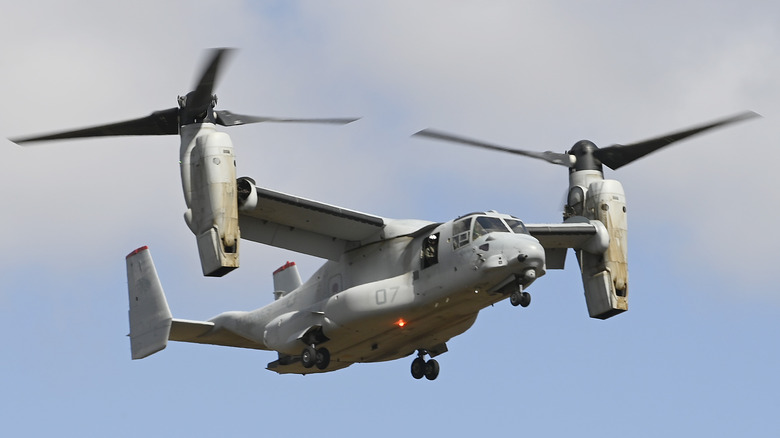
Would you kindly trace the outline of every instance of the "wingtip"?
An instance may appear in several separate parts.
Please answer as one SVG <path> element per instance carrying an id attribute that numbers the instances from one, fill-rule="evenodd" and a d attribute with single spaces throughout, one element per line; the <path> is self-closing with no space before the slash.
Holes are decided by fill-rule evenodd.
<path id="1" fill-rule="evenodd" d="M 27 146 L 27 145 L 23 143 L 27 143 L 36 141 L 35 137 L 17 137 L 13 138 L 7 138 L 7 140 L 19 146 Z"/>

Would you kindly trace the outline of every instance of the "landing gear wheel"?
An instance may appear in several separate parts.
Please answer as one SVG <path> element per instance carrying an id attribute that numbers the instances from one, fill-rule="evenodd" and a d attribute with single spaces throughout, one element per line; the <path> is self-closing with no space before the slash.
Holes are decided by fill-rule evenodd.
<path id="1" fill-rule="evenodd" d="M 411 373 L 414 378 L 418 380 L 425 376 L 427 367 L 425 361 L 422 357 L 418 357 L 413 360 L 411 367 Z"/>
<path id="2" fill-rule="evenodd" d="M 321 348 L 316 351 L 315 358 L 315 362 L 318 369 L 322 370 L 326 369 L 329 364 L 330 360 L 330 355 L 329 351 L 325 348 Z"/>
<path id="3" fill-rule="evenodd" d="M 528 307 L 531 302 L 531 296 L 528 292 L 514 291 L 510 296 L 510 303 L 514 306 Z"/>
<path id="4" fill-rule="evenodd" d="M 301 354 L 301 361 L 304 368 L 310 368 L 315 365 L 316 362 L 317 352 L 314 347 L 309 346 L 304 349 Z"/>
<path id="5" fill-rule="evenodd" d="M 531 301 L 531 295 L 527 292 L 523 292 L 522 295 L 521 301 L 520 303 L 521 307 L 527 307 L 530 305 Z"/>
<path id="6" fill-rule="evenodd" d="M 439 375 L 440 367 L 437 361 L 432 359 L 425 362 L 425 370 L 424 374 L 427 379 L 432 381 L 436 379 Z"/>

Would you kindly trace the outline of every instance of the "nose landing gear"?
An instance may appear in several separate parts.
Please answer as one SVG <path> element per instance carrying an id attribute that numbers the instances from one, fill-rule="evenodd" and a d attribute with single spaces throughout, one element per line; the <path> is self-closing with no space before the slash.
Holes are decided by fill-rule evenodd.
<path id="1" fill-rule="evenodd" d="M 514 306 L 519 306 L 526 307 L 530 305 L 531 301 L 531 296 L 528 292 L 524 292 L 524 288 L 530 285 L 535 279 L 537 275 L 535 269 L 531 268 L 525 270 L 521 277 L 515 276 L 514 289 L 511 289 L 511 282 L 504 290 L 503 288 L 504 293 L 509 292 L 510 298 L 510 303 Z"/>
<path id="2" fill-rule="evenodd" d="M 529 293 L 522 290 L 522 287 L 518 287 L 518 289 L 514 291 L 510 294 L 510 303 L 514 306 L 518 306 L 526 307 L 530 305 L 531 300 L 531 296 Z"/>
<path id="3" fill-rule="evenodd" d="M 434 359 L 427 360 L 426 362 L 424 358 L 427 353 L 425 350 L 418 350 L 418 357 L 413 360 L 411 367 L 411 374 L 416 379 L 421 379 L 424 377 L 429 380 L 434 380 L 438 377 L 440 369 L 438 362 Z"/>

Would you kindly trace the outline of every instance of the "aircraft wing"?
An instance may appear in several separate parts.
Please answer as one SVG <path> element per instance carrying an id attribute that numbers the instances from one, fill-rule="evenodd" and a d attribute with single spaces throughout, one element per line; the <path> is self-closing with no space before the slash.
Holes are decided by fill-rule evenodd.
<path id="1" fill-rule="evenodd" d="M 343 252 L 372 240 L 380 240 L 387 221 L 383 218 L 267 189 L 251 186 L 252 191 L 239 209 L 239 225 L 242 238 L 261 243 L 332 260 L 338 260 Z"/>
<path id="2" fill-rule="evenodd" d="M 194 321 L 178 319 L 173 319 L 172 322 L 168 339 L 174 341 L 218 345 L 245 348 L 268 350 L 265 346 L 224 329 L 219 330 L 214 330 L 215 325 L 213 322 L 201 321 Z"/>
<path id="3" fill-rule="evenodd" d="M 563 223 L 561 224 L 526 224 L 526 227 L 531 235 L 537 239 L 546 248 L 580 248 L 590 239 L 598 233 L 596 226 L 589 223 Z"/>
<path id="4" fill-rule="evenodd" d="M 591 221 L 582 217 L 574 217 L 564 223 L 554 224 L 525 224 L 529 233 L 539 241 L 545 249 L 547 269 L 563 269 L 567 250 L 571 248 L 578 250 L 582 249 L 594 253 L 601 253 L 606 250 L 609 243 L 609 236 L 605 226 L 598 221 Z"/>

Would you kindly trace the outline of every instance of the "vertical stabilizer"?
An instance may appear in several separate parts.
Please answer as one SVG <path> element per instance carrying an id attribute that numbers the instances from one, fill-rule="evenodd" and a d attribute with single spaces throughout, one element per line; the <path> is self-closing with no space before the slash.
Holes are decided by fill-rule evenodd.
<path id="1" fill-rule="evenodd" d="M 288 262 L 273 273 L 274 291 L 275 299 L 278 299 L 301 286 L 302 282 L 296 264 L 288 261 Z"/>
<path id="2" fill-rule="evenodd" d="M 129 300 L 129 316 L 132 359 L 140 359 L 166 348 L 172 322 L 172 317 L 148 247 L 144 246 L 132 252 L 126 257 Z"/>

